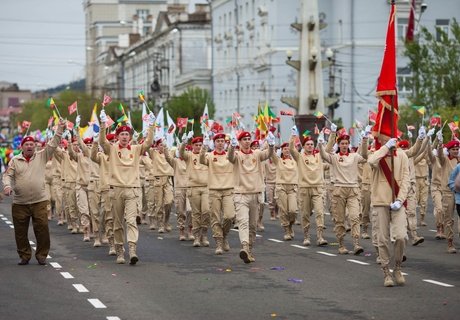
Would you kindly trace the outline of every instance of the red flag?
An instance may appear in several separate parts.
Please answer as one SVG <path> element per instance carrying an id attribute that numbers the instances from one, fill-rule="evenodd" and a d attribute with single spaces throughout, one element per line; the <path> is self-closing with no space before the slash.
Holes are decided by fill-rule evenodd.
<path id="1" fill-rule="evenodd" d="M 108 120 L 106 124 L 106 126 L 107 128 L 111 126 L 115 123 L 113 119 L 108 115 L 107 116 L 107 120 Z"/>
<path id="2" fill-rule="evenodd" d="M 337 137 L 344 135 L 348 134 L 347 133 L 347 130 L 344 128 L 342 128 L 338 130 L 337 133 Z"/>
<path id="3" fill-rule="evenodd" d="M 180 128 L 186 128 L 188 123 L 188 118 L 182 118 L 178 117 L 177 120 L 177 127 Z"/>
<path id="4" fill-rule="evenodd" d="M 218 122 L 216 121 L 215 120 L 211 126 L 211 131 L 215 133 L 220 133 L 224 131 L 224 130 L 223 126 Z"/>
<path id="5" fill-rule="evenodd" d="M 74 126 L 74 123 L 70 122 L 72 121 L 67 121 L 67 129 L 72 130 L 73 130 Z"/>
<path id="6" fill-rule="evenodd" d="M 406 40 L 405 38 L 406 43 L 413 42 L 414 38 L 415 17 L 415 0 L 411 0 L 411 5 L 409 15 L 408 25 L 406 35 Z"/>
<path id="7" fill-rule="evenodd" d="M 68 109 L 69 115 L 70 115 L 77 111 L 77 101 L 76 101 L 73 103 L 69 106 L 68 105 Z"/>
<path id="8" fill-rule="evenodd" d="M 113 99 L 109 96 L 104 94 L 102 105 L 102 107 L 104 107 L 109 104 L 112 100 Z"/>
<path id="9" fill-rule="evenodd" d="M 21 125 L 23 129 L 29 128 L 31 124 L 31 122 L 25 120 L 21 123 L 23 124 Z"/>
<path id="10" fill-rule="evenodd" d="M 436 116 L 434 116 L 430 118 L 430 126 L 432 127 L 437 126 L 441 126 L 441 118 Z"/>
<path id="11" fill-rule="evenodd" d="M 386 43 L 382 65 L 376 91 L 376 95 L 379 101 L 376 122 L 372 130 L 375 137 L 383 136 L 392 137 L 396 137 L 398 125 L 398 101 L 396 83 L 396 56 L 395 33 L 395 18 L 396 20 L 395 4 L 392 2 L 387 30 Z"/>
<path id="12" fill-rule="evenodd" d="M 455 122 L 450 122 L 452 123 L 448 123 L 448 125 L 452 133 L 455 133 L 453 132 L 459 129 L 459 128 L 456 124 Z"/>

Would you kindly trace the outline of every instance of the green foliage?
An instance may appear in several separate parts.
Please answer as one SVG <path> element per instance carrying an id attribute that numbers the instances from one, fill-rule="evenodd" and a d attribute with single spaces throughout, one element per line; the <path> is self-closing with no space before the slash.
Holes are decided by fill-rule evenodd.
<path id="1" fill-rule="evenodd" d="M 425 105 L 429 114 L 446 107 L 460 107 L 460 26 L 454 18 L 450 27 L 450 33 L 449 35 L 441 29 L 437 28 L 438 39 L 424 27 L 421 30 L 418 41 L 406 44 L 406 49 L 405 54 L 410 60 L 409 66 L 413 73 L 413 92 L 409 99 L 412 105 Z"/>
<path id="2" fill-rule="evenodd" d="M 201 134 L 199 122 L 204 110 L 206 104 L 208 105 L 209 117 L 211 119 L 213 118 L 215 111 L 215 106 L 208 91 L 197 87 L 189 88 L 182 94 L 178 96 L 173 96 L 166 104 L 165 109 L 167 109 L 172 119 L 176 121 L 178 117 L 193 119 L 195 120 L 194 129 L 195 134 Z"/>

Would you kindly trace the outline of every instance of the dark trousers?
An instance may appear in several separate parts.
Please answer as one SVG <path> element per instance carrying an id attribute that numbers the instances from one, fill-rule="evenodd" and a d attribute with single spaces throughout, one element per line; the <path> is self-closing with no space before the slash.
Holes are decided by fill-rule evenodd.
<path id="1" fill-rule="evenodd" d="M 38 259 L 46 259 L 50 249 L 50 237 L 48 225 L 48 217 L 47 219 L 49 200 L 32 204 L 12 204 L 12 213 L 17 251 L 21 259 L 30 260 L 32 255 L 31 247 L 29 242 L 28 233 L 30 218 L 32 218 L 32 223 L 37 245 L 35 257 Z"/>

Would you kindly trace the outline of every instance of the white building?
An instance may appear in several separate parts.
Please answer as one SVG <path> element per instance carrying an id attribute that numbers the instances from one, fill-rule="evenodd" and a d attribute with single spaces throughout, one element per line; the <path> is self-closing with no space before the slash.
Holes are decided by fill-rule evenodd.
<path id="1" fill-rule="evenodd" d="M 277 111 L 288 107 L 280 102 L 281 96 L 296 96 L 297 71 L 286 65 L 286 50 L 293 50 L 293 59 L 298 58 L 299 38 L 301 34 L 290 27 L 291 23 L 300 21 L 300 1 L 314 1 L 312 0 L 212 0 L 213 33 L 213 96 L 216 106 L 216 120 L 222 121 L 236 111 L 245 117 L 242 122 L 253 125 L 252 115 L 257 112 L 257 103 L 267 101 Z M 368 109 L 376 109 L 375 89 L 382 61 L 390 7 L 389 0 L 317 0 L 319 9 L 319 21 L 328 25 L 320 31 L 322 60 L 327 61 L 325 53 L 329 47 L 334 54 L 332 59 L 335 63 L 333 67 L 325 67 L 323 71 L 324 87 L 324 96 L 339 95 L 339 106 L 335 111 L 335 118 L 342 118 L 344 125 L 349 128 L 355 119 L 366 122 Z M 460 19 L 460 1 L 446 0 L 440 6 L 438 1 L 425 0 L 427 8 L 421 16 L 421 0 L 416 0 L 416 31 L 418 24 L 428 27 L 431 31 L 435 31 L 435 26 L 439 26 L 447 30 L 450 19 L 455 18 Z M 398 0 L 397 4 L 398 68 L 398 79 L 400 103 L 404 103 L 404 98 L 411 89 L 406 86 L 410 71 L 407 67 L 407 58 L 402 56 L 404 38 L 409 15 L 410 0 Z M 288 121 L 282 128 L 284 139 L 292 122 Z"/>

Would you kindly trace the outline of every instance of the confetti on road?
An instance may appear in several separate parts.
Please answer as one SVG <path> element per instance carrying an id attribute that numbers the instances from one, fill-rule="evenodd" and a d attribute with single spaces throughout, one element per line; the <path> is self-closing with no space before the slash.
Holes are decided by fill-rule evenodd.
<path id="1" fill-rule="evenodd" d="M 302 283 L 303 281 L 302 279 L 294 278 L 289 278 L 288 281 L 295 283 Z"/>
<path id="2" fill-rule="evenodd" d="M 279 271 L 285 270 L 285 267 L 277 266 L 275 267 L 271 267 L 270 270 L 274 270 Z"/>

